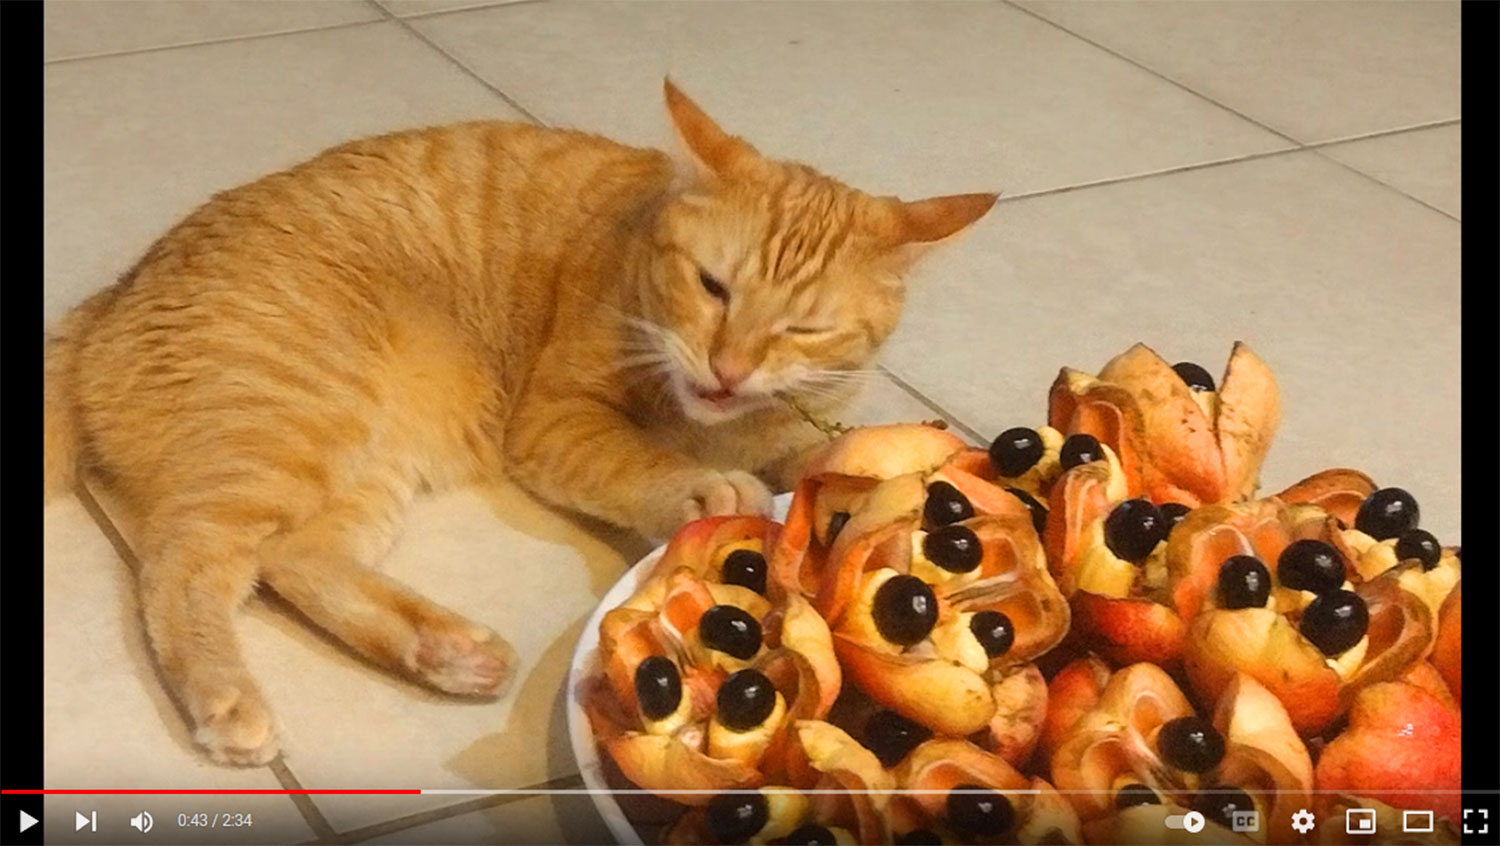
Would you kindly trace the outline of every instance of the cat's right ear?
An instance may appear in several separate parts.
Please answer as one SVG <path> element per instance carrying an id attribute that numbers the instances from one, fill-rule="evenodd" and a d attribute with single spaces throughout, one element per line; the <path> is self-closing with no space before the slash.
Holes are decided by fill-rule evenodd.
<path id="1" fill-rule="evenodd" d="M 758 155 L 754 148 L 740 138 L 727 134 L 695 103 L 682 92 L 669 78 L 665 78 L 663 86 L 667 108 L 683 145 L 691 155 L 701 176 L 727 177 L 740 166 Z"/>

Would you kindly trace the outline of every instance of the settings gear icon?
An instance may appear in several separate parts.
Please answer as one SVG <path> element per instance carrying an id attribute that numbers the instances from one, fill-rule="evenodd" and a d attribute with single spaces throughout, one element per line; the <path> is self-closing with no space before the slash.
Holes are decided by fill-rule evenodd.
<path id="1" fill-rule="evenodd" d="M 1300 834 L 1305 834 L 1312 830 L 1315 826 L 1314 815 L 1306 809 L 1300 809 L 1292 815 L 1291 826 Z"/>

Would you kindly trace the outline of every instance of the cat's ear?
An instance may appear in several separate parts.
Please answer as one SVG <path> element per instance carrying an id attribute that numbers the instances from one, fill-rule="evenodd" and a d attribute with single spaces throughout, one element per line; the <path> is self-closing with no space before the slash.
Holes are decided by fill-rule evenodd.
<path id="1" fill-rule="evenodd" d="M 667 108 L 682 142 L 703 175 L 727 176 L 743 163 L 754 158 L 758 155 L 753 147 L 741 139 L 726 133 L 695 103 L 682 92 L 670 79 L 666 77 L 663 84 Z"/>
<path id="2" fill-rule="evenodd" d="M 982 218 L 994 205 L 999 197 L 998 193 L 978 193 L 938 197 L 906 203 L 895 198 L 887 198 L 887 213 L 884 237 L 899 265 L 908 265 L 932 247 L 958 234 Z"/>
<path id="3" fill-rule="evenodd" d="M 979 220 L 995 205 L 999 195 L 993 192 L 939 197 L 917 201 L 900 203 L 897 211 L 898 225 L 896 236 L 899 243 L 907 245 L 921 245 L 934 244 L 960 232 Z"/>

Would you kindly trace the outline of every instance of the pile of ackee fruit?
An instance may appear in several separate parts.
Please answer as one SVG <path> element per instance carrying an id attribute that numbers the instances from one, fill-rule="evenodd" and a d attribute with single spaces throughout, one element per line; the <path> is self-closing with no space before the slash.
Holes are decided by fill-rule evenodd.
<path id="1" fill-rule="evenodd" d="M 1239 344 L 1218 384 L 1197 364 L 1172 365 L 1138 344 L 1093 376 L 1064 368 L 1050 393 L 1047 427 L 1009 429 L 984 450 L 925 425 L 869 427 L 840 436 L 811 464 L 796 490 L 785 525 L 750 517 L 710 518 L 682 528 L 636 594 L 601 622 L 601 671 L 579 691 L 616 785 L 651 793 L 619 799 L 635 822 L 660 824 L 664 843 L 1360 843 L 1343 825 L 1349 809 L 1374 809 L 1380 832 L 1400 831 L 1403 807 L 1435 811 L 1435 831 L 1403 842 L 1455 842 L 1460 809 L 1460 554 L 1421 529 L 1414 497 L 1350 469 L 1324 470 L 1274 495 L 1257 497 L 1258 472 L 1279 419 L 1278 391 L 1268 367 Z M 1165 827 L 1166 818 L 1194 809 L 1208 821 L 1199 834 Z M 1257 811 L 1257 832 L 1233 832 L 1235 811 Z M 1292 827 L 1304 810 L 1318 821 L 1310 832 Z"/>

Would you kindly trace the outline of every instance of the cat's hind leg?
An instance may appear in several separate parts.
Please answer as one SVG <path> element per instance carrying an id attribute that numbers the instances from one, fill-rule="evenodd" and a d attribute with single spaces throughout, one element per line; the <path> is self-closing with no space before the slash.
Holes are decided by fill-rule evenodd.
<path id="1" fill-rule="evenodd" d="M 202 513 L 197 520 L 173 524 L 170 537 L 143 554 L 139 583 L 142 613 L 149 638 L 166 683 L 191 722 L 195 740 L 214 761 L 243 766 L 264 765 L 277 755 L 279 747 L 271 712 L 245 664 L 231 617 L 255 588 L 257 564 L 255 550 L 268 528 L 224 517 L 215 520 Z"/>
<path id="2" fill-rule="evenodd" d="M 427 599 L 372 568 L 391 546 L 411 495 L 399 485 L 369 485 L 331 501 L 323 511 L 291 531 L 271 536 L 260 549 L 261 574 L 269 586 L 316 624 L 367 659 L 450 694 L 489 698 L 501 695 L 512 676 L 517 659 L 513 650 L 498 634 Z"/>

